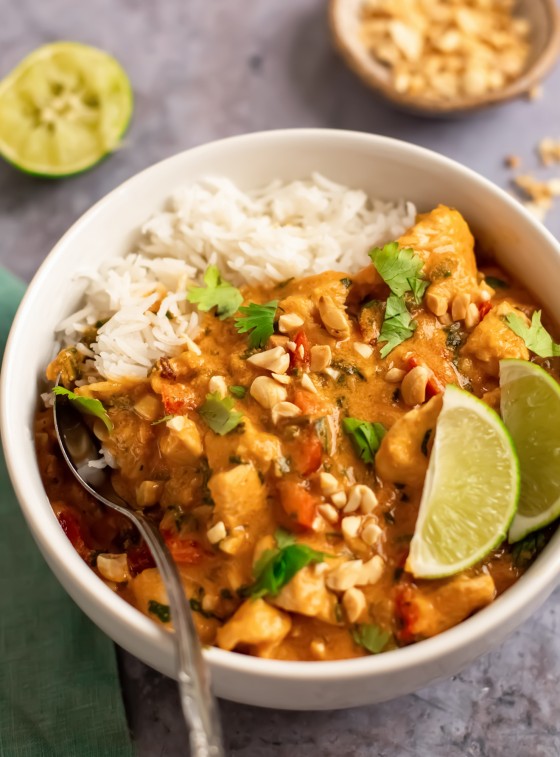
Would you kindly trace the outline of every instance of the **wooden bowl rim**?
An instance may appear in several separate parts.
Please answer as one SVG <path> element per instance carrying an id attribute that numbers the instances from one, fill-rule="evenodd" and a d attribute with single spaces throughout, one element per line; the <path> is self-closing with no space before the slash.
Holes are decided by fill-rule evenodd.
<path id="1" fill-rule="evenodd" d="M 541 2 L 548 16 L 547 20 L 550 31 L 547 41 L 542 51 L 521 76 L 502 89 L 476 97 L 461 97 L 454 100 L 433 100 L 423 97 L 397 92 L 391 82 L 382 80 L 374 69 L 374 65 L 383 65 L 375 62 L 373 56 L 371 66 L 365 65 L 362 59 L 356 52 L 359 42 L 351 39 L 340 29 L 339 14 L 346 0 L 329 0 L 328 14 L 330 27 L 335 47 L 351 70 L 368 86 L 399 106 L 428 115 L 441 115 L 473 111 L 510 100 L 525 94 L 542 81 L 552 68 L 560 53 L 560 9 L 556 4 L 556 0 L 531 0 Z"/>

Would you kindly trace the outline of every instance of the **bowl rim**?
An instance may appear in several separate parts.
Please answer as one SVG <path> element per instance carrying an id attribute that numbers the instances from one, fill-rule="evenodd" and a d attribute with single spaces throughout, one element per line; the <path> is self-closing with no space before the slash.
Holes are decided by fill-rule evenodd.
<path id="1" fill-rule="evenodd" d="M 233 147 L 251 142 L 265 146 L 288 141 L 315 142 L 325 140 L 333 145 L 383 149 L 396 152 L 403 158 L 429 161 L 436 167 L 452 171 L 522 216 L 538 239 L 554 250 L 560 263 L 560 243 L 516 200 L 499 187 L 473 170 L 447 157 L 426 148 L 385 136 L 345 130 L 298 128 L 255 132 L 213 141 L 177 153 L 142 170 L 125 181 L 99 200 L 74 223 L 54 246 L 35 274 L 19 306 L 8 337 L 0 379 L 0 427 L 7 468 L 22 511 L 29 527 L 42 552 L 49 555 L 48 563 L 55 574 L 65 575 L 66 580 L 60 579 L 68 593 L 80 604 L 77 597 L 86 597 L 89 604 L 99 607 L 118 626 L 125 628 L 145 648 L 150 648 L 151 658 L 158 651 L 168 659 L 174 652 L 173 636 L 111 590 L 80 557 L 60 527 L 43 490 L 40 494 L 26 478 L 24 461 L 20 463 L 10 443 L 10 419 L 13 413 L 9 399 L 11 386 L 17 379 L 17 370 L 11 355 L 29 317 L 35 294 L 49 277 L 50 270 L 57 258 L 81 231 L 102 209 L 158 168 L 180 159 L 187 154 L 202 155 L 223 146 Z M 212 669 L 266 678 L 324 681 L 343 676 L 357 680 L 423 666 L 458 650 L 497 631 L 504 621 L 515 616 L 525 618 L 532 594 L 546 596 L 560 580 L 560 544 L 560 528 L 527 573 L 490 605 L 456 626 L 432 638 L 378 655 L 331 661 L 290 661 L 265 659 L 211 647 L 204 649 L 204 655 Z M 42 493 L 43 507 L 35 509 L 35 504 Z"/>
<path id="2" fill-rule="evenodd" d="M 483 108 L 498 105 L 526 94 L 533 88 L 539 85 L 552 69 L 560 53 L 560 9 L 554 0 L 539 0 L 547 16 L 547 27 L 549 32 L 544 45 L 533 61 L 517 78 L 501 89 L 477 96 L 463 96 L 453 100 L 437 99 L 432 100 L 423 96 L 397 92 L 389 78 L 385 81 L 379 74 L 378 69 L 383 66 L 369 54 L 357 39 L 351 38 L 341 20 L 343 14 L 347 11 L 346 0 L 329 0 L 328 17 L 332 40 L 335 48 L 347 65 L 366 86 L 383 96 L 395 105 L 413 112 L 434 117 L 475 112 Z M 368 55 L 361 55 L 364 50 Z"/>

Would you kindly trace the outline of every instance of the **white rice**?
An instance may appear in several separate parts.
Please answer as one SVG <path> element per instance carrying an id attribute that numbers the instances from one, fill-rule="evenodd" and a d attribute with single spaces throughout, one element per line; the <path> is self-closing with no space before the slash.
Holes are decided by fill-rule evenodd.
<path id="1" fill-rule="evenodd" d="M 145 377 L 155 362 L 162 356 L 172 356 L 186 349 L 199 349 L 194 342 L 198 332 L 199 320 L 196 310 L 186 302 L 187 283 L 201 282 L 203 273 L 210 263 L 217 264 L 223 276 L 237 286 L 245 284 L 267 284 L 332 269 L 354 273 L 366 264 L 368 249 L 395 239 L 414 223 L 416 211 L 411 202 L 389 203 L 371 199 L 361 190 L 354 190 L 335 183 L 318 174 L 313 174 L 312 179 L 285 183 L 277 181 L 261 189 L 244 192 L 226 178 L 209 179 L 178 190 L 171 197 L 168 210 L 157 213 L 144 225 L 137 249 L 126 256 L 104 263 L 96 272 L 82 272 L 88 281 L 82 308 L 59 324 L 58 337 L 62 344 L 78 344 L 78 349 L 86 355 L 90 381 L 101 378 Z M 103 321 L 96 340 L 89 348 L 82 341 L 85 331 Z M 158 302 L 157 313 L 149 310 Z"/>

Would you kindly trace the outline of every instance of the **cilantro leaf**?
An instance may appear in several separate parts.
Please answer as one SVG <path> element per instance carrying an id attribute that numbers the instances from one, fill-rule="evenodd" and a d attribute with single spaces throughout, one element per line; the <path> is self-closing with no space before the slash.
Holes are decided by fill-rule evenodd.
<path id="1" fill-rule="evenodd" d="M 295 536 L 287 531 L 282 529 L 278 529 L 275 533 L 275 538 L 278 548 L 281 549 L 292 544 L 296 542 Z"/>
<path id="2" fill-rule="evenodd" d="M 245 307 L 240 307 L 239 310 L 243 315 L 236 318 L 235 327 L 239 333 L 249 333 L 249 347 L 254 348 L 263 347 L 274 332 L 274 319 L 279 301 L 275 300 L 263 305 L 252 303 Z"/>
<path id="3" fill-rule="evenodd" d="M 149 600 L 148 607 L 148 612 L 156 616 L 160 621 L 164 623 L 168 623 L 171 617 L 170 613 L 170 609 L 169 605 L 160 603 L 153 599 Z"/>
<path id="4" fill-rule="evenodd" d="M 417 327 L 416 323 L 412 318 L 406 306 L 406 302 L 392 293 L 387 300 L 384 321 L 377 341 L 386 341 L 387 343 L 381 350 L 381 357 L 384 358 L 397 346 L 404 341 L 412 337 Z"/>
<path id="5" fill-rule="evenodd" d="M 366 463 L 373 463 L 375 455 L 386 432 L 385 427 L 380 423 L 374 423 L 351 417 L 343 419 L 342 426 L 344 431 L 350 438 L 356 453 Z"/>
<path id="6" fill-rule="evenodd" d="M 78 409 L 84 413 L 97 417 L 103 422 L 110 433 L 113 431 L 113 424 L 105 408 L 100 400 L 79 395 L 61 386 L 55 386 L 52 390 L 54 394 L 64 396 L 74 403 Z"/>
<path id="7" fill-rule="evenodd" d="M 354 629 L 352 633 L 355 642 L 359 645 L 363 647 L 372 654 L 378 654 L 384 650 L 391 637 L 391 633 L 384 631 L 378 626 L 374 624 L 359 624 Z"/>
<path id="8" fill-rule="evenodd" d="M 235 397 L 239 399 L 243 399 L 247 393 L 247 388 L 243 386 L 238 385 L 234 385 L 229 387 L 230 393 Z"/>
<path id="9" fill-rule="evenodd" d="M 532 316 L 531 325 L 527 325 L 521 316 L 511 313 L 505 316 L 506 323 L 513 332 L 522 338 L 528 348 L 537 355 L 544 358 L 560 356 L 560 344 L 555 343 L 551 336 L 541 323 L 542 311 L 534 311 Z"/>
<path id="10" fill-rule="evenodd" d="M 265 551 L 254 565 L 253 572 L 256 580 L 254 584 L 248 588 L 247 593 L 254 598 L 263 597 L 267 595 L 277 596 L 280 591 L 294 576 L 300 570 L 310 564 L 322 562 L 326 555 L 304 544 L 295 543 L 287 532 L 277 531 L 276 536 L 278 548 Z"/>
<path id="11" fill-rule="evenodd" d="M 151 424 L 152 426 L 161 424 L 166 422 L 176 417 L 172 414 L 168 414 L 170 415 L 166 415 L 159 419 L 152 422 Z"/>
<path id="12" fill-rule="evenodd" d="M 368 253 L 375 268 L 394 294 L 401 298 L 406 292 L 412 291 L 418 304 L 421 300 L 430 282 L 424 279 L 421 272 L 424 264 L 421 258 L 411 249 L 399 249 L 398 242 L 392 242 L 381 248 L 375 247 Z"/>
<path id="13" fill-rule="evenodd" d="M 211 430 L 220 435 L 224 435 L 230 432 L 240 423 L 243 416 L 242 413 L 233 410 L 234 402 L 233 398 L 229 397 L 223 397 L 217 392 L 207 394 L 205 401 L 198 411 L 201 416 Z"/>
<path id="14" fill-rule="evenodd" d="M 196 304 L 199 310 L 206 312 L 215 307 L 216 313 L 221 320 L 233 316 L 238 310 L 244 299 L 239 290 L 228 282 L 222 279 L 218 267 L 210 264 L 206 270 L 203 279 L 206 287 L 188 287 L 187 300 L 191 303 Z"/>

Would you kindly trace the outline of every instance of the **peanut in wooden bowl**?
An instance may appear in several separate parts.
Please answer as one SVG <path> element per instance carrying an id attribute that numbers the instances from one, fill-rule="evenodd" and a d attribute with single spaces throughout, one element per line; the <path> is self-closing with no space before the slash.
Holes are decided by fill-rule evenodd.
<path id="1" fill-rule="evenodd" d="M 560 53 L 560 12 L 555 0 L 520 0 L 517 7 L 517 16 L 528 19 L 531 29 L 529 40 L 531 50 L 524 70 L 521 75 L 502 88 L 475 96 L 462 95 L 454 99 L 428 97 L 398 91 L 394 86 L 391 69 L 375 58 L 360 38 L 360 18 L 363 0 L 330 0 L 329 11 L 329 21 L 335 47 L 347 64 L 366 85 L 402 109 L 426 116 L 448 116 L 464 114 L 511 100 L 526 94 L 538 85 L 552 68 Z"/>

